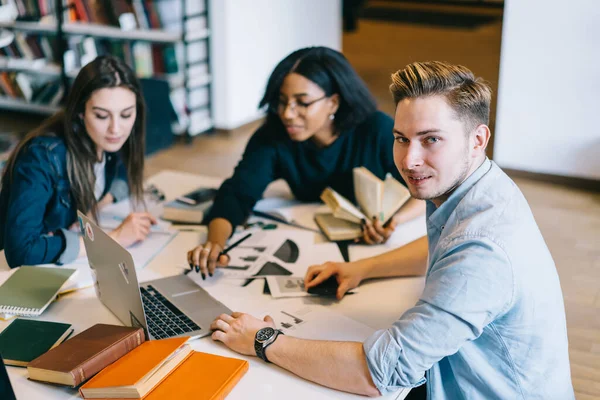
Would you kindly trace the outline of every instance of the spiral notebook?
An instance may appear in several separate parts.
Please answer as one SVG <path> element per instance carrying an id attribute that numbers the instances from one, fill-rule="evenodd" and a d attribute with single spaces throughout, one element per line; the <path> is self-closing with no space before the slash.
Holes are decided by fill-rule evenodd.
<path id="1" fill-rule="evenodd" d="M 57 295 L 61 288 L 76 270 L 57 267 L 45 267 L 25 266 L 17 269 L 0 287 L 0 318 L 6 319 L 16 315 L 21 316 L 32 317 L 39 316 L 44 311 Z"/>

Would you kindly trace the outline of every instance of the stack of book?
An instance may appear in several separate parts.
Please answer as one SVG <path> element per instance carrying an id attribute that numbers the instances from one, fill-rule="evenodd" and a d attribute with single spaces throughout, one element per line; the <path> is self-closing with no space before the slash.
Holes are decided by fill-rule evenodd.
<path id="1" fill-rule="evenodd" d="M 127 398 L 151 400 L 176 399 L 224 399 L 246 372 L 248 368 L 247 361 L 192 351 L 187 342 L 188 338 L 173 338 L 146 342 L 103 370 L 79 389 L 83 399 L 118 399 Z"/>
<path id="2" fill-rule="evenodd" d="M 323 202 L 331 209 L 332 213 L 322 213 L 316 214 L 315 219 L 320 228 L 329 239 L 333 241 L 354 239 L 362 236 L 361 221 L 366 220 L 372 221 L 375 217 L 381 224 L 385 225 L 410 197 L 408 189 L 389 174 L 383 181 L 364 167 L 360 167 L 353 170 L 354 189 L 359 208 L 347 199 L 332 189 L 327 187 L 320 196 Z"/>
<path id="3" fill-rule="evenodd" d="M 81 396 L 86 399 L 143 399 L 150 400 L 177 399 L 209 399 L 224 398 L 233 388 L 248 370 L 248 361 L 192 351 L 188 343 L 189 337 L 180 337 L 146 342 L 143 329 L 102 324 L 97 324 L 66 341 L 62 342 L 72 330 L 68 324 L 32 322 L 17 320 L 0 335 L 0 351 L 14 365 L 27 366 L 28 379 L 79 388 Z M 20 351 L 8 348 L 16 344 Z M 33 359 L 36 353 L 47 351 Z M 34 332 L 23 332 L 29 328 Z"/>

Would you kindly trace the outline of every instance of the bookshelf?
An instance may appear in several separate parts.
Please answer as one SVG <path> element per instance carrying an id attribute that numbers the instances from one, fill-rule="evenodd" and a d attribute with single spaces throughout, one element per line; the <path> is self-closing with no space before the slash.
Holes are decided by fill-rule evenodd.
<path id="1" fill-rule="evenodd" d="M 9 48 L 0 49 L 0 109 L 15 110 L 40 114 L 51 114 L 58 110 L 71 83 L 81 67 L 98 55 L 111 54 L 122 58 L 135 70 L 138 77 L 167 81 L 170 88 L 170 96 L 176 117 L 172 122 L 173 133 L 191 137 L 213 129 L 210 97 L 211 77 L 209 52 L 210 46 L 210 30 L 208 24 L 208 0 L 0 0 L 0 28 L 14 33 L 15 38 Z"/>

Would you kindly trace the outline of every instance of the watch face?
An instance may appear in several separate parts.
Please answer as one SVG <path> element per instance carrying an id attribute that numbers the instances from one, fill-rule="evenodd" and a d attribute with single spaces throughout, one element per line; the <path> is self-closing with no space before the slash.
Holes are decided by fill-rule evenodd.
<path id="1" fill-rule="evenodd" d="M 256 339 L 261 342 L 263 342 L 267 340 L 275 334 L 275 330 L 273 328 L 267 327 L 268 328 L 263 328 L 258 331 L 256 335 Z"/>

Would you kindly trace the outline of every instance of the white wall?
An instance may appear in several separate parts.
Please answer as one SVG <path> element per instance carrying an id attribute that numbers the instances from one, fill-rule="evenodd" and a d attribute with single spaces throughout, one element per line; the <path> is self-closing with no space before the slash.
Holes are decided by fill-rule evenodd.
<path id="1" fill-rule="evenodd" d="M 532 172 L 595 179 L 600 179 L 600 2 L 595 0 L 505 0 L 498 101 L 497 122 L 495 131 L 494 158 L 497 163 L 504 167 Z"/>
<path id="2" fill-rule="evenodd" d="M 264 91 L 268 77 L 277 63 L 288 54 L 297 49 L 308 46 L 321 45 L 340 50 L 342 37 L 341 12 L 341 0 L 210 0 L 211 49 L 210 53 L 213 82 L 212 88 L 213 114 L 215 126 L 221 129 L 232 129 L 261 117 L 257 108 Z"/>

